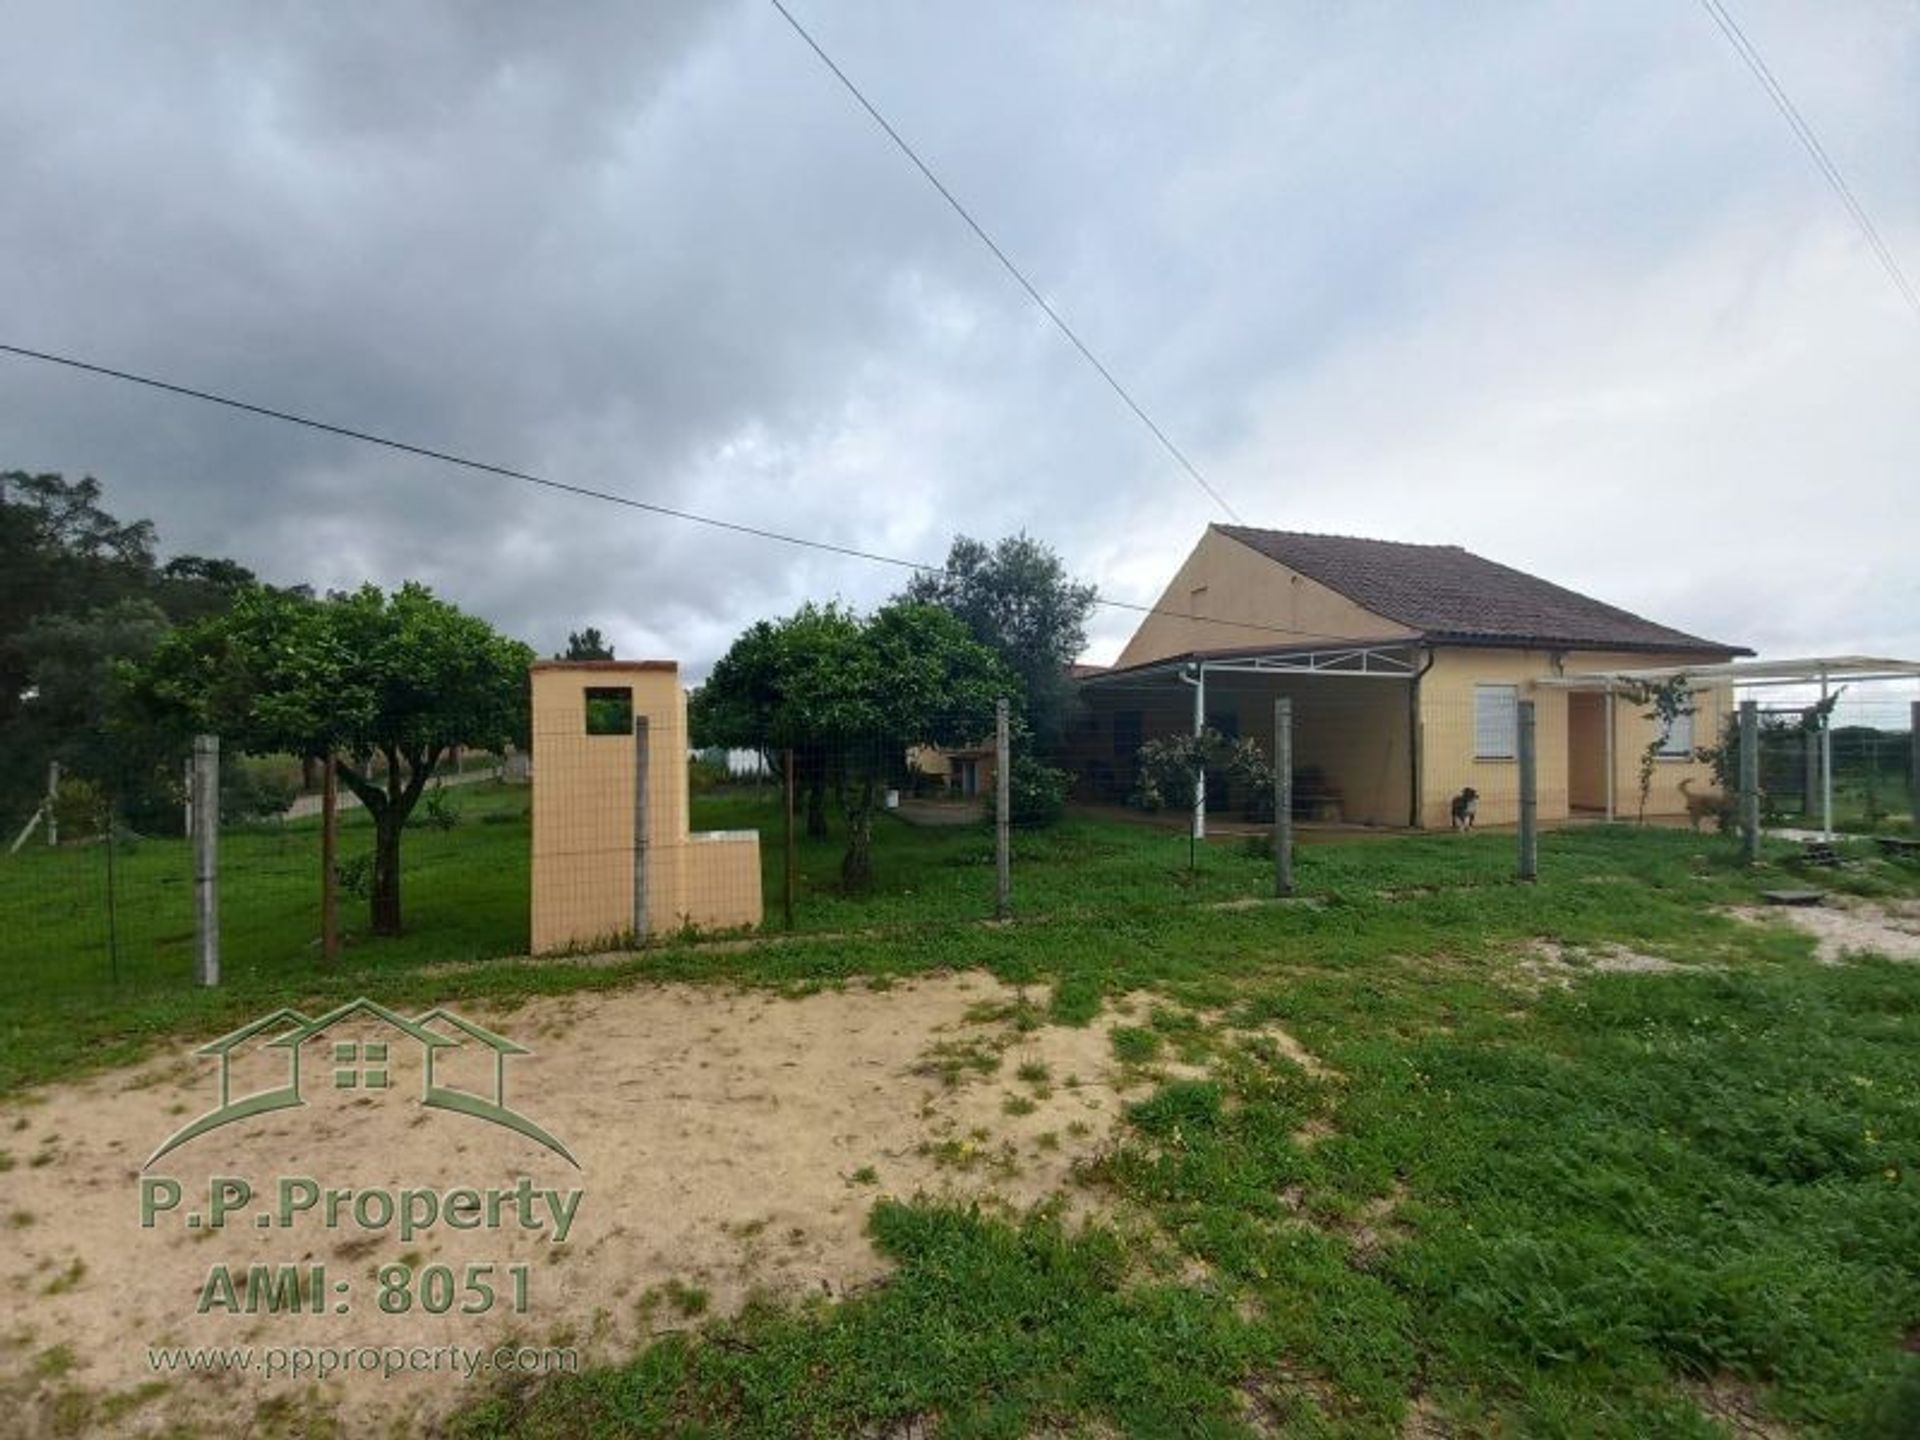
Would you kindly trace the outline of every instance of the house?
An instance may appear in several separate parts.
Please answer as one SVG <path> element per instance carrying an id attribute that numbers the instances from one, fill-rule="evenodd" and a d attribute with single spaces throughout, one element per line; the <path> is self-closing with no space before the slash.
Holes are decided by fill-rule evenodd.
<path id="1" fill-rule="evenodd" d="M 910 747 L 907 757 L 908 773 L 936 786 L 948 798 L 972 800 L 992 795 L 995 783 L 996 745 L 989 743 L 949 748 L 929 745 Z"/>
<path id="2" fill-rule="evenodd" d="M 1083 705 L 1068 756 L 1087 798 L 1123 799 L 1133 786 L 1134 755 L 1144 739 L 1208 726 L 1271 747 L 1275 699 L 1292 702 L 1296 813 L 1306 819 L 1372 826 L 1444 828 L 1453 796 L 1470 787 L 1478 793 L 1480 823 L 1510 823 L 1518 817 L 1518 701 L 1535 703 L 1539 817 L 1640 813 L 1641 756 L 1654 749 L 1645 814 L 1684 814 L 1683 781 L 1711 790 L 1711 774 L 1694 750 L 1713 741 L 1732 707 L 1731 684 L 1717 679 L 1691 691 L 1691 710 L 1664 729 L 1621 687 L 1581 679 L 1614 671 L 1721 665 L 1752 650 L 1673 629 L 1457 547 L 1212 525 L 1111 667 L 1076 682 Z M 1202 834 L 1208 808 L 1255 806 L 1261 797 L 1233 795 L 1221 777 L 1210 777 L 1195 817 Z"/>

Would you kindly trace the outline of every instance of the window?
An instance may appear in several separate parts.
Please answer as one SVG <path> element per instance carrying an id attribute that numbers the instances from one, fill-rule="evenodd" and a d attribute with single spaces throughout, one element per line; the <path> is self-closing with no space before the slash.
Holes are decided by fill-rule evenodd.
<path id="1" fill-rule="evenodd" d="M 1692 760 L 1693 754 L 1694 712 L 1690 709 L 1675 716 L 1672 722 L 1663 734 L 1656 752 L 1657 758 Z"/>
<path id="2" fill-rule="evenodd" d="M 633 735 L 633 704 L 631 687 L 609 688 L 586 688 L 585 693 L 585 726 L 587 735 Z"/>
<path id="3" fill-rule="evenodd" d="M 1483 685 L 1475 686 L 1475 736 L 1474 755 L 1476 759 L 1514 759 L 1517 751 L 1517 717 L 1518 687 L 1513 685 Z"/>
<path id="4" fill-rule="evenodd" d="M 333 1056 L 337 1067 L 334 1072 L 333 1082 L 336 1088 L 349 1089 L 364 1087 L 370 1089 L 388 1088 L 388 1045 L 384 1042 L 336 1042 L 333 1047 Z"/>

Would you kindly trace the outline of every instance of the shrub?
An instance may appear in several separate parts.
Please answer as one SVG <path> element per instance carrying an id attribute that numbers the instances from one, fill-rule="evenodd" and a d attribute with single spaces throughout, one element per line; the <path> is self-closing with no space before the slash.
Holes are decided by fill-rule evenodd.
<path id="1" fill-rule="evenodd" d="M 220 767 L 220 806 L 222 823 L 233 824 L 275 818 L 283 814 L 301 791 L 301 777 L 299 763 L 288 759 L 223 756 Z"/>
<path id="2" fill-rule="evenodd" d="M 407 826 L 422 826 L 443 832 L 456 828 L 463 819 L 460 808 L 444 784 L 435 783 L 424 795 L 417 811 L 407 819 Z"/>
<path id="3" fill-rule="evenodd" d="M 65 843 L 97 838 L 105 834 L 109 811 L 108 800 L 102 788 L 90 780 L 62 777 L 54 797 L 52 812 L 58 826 L 60 840 Z"/>
<path id="4" fill-rule="evenodd" d="M 730 783 L 732 776 L 723 751 L 709 750 L 698 755 L 689 765 L 689 785 L 692 792 L 702 794 Z"/>
<path id="5" fill-rule="evenodd" d="M 370 892 L 374 856 L 371 851 L 363 851 L 350 856 L 343 856 L 335 863 L 335 880 L 341 893 L 357 899 L 365 899 Z"/>
<path id="6" fill-rule="evenodd" d="M 1223 772 L 1229 784 L 1241 787 L 1248 819 L 1256 821 L 1272 819 L 1273 768 L 1264 752 L 1249 738 L 1230 739 L 1209 726 L 1198 735 L 1176 735 L 1145 741 L 1136 752 L 1136 787 L 1130 802 L 1151 813 L 1165 808 L 1188 809 L 1195 803 L 1195 777 L 1201 770 Z"/>
<path id="7" fill-rule="evenodd" d="M 1014 827 L 1030 829 L 1044 828 L 1057 822 L 1062 816 L 1072 777 L 1068 772 L 1045 764 L 1029 755 L 1022 754 L 1012 758 L 1008 779 L 1010 822 Z M 989 810 L 997 819 L 997 786 Z"/>

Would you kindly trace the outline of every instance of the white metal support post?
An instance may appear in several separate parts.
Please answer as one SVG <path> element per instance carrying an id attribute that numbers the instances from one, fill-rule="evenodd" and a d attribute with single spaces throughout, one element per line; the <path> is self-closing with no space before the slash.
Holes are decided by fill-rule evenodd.
<path id="1" fill-rule="evenodd" d="M 1826 706 L 1829 696 L 1829 683 L 1827 670 L 1823 667 L 1820 673 L 1821 695 L 1821 713 L 1819 743 L 1820 749 L 1822 838 L 1830 842 L 1834 839 L 1833 815 L 1832 722 Z"/>
<path id="2" fill-rule="evenodd" d="M 1206 837 L 1206 782 L 1204 761 L 1195 763 L 1195 793 L 1192 834 L 1197 841 Z M 1194 686 L 1194 709 L 1193 732 L 1196 742 L 1204 732 L 1206 712 L 1206 665 L 1202 662 L 1196 665 L 1194 678 L 1191 682 Z"/>
<path id="3" fill-rule="evenodd" d="M 1616 820 L 1616 697 L 1612 682 L 1608 680 L 1605 688 L 1604 705 L 1604 721 L 1605 729 L 1604 744 L 1606 773 L 1605 788 L 1605 817 L 1608 824 Z"/>

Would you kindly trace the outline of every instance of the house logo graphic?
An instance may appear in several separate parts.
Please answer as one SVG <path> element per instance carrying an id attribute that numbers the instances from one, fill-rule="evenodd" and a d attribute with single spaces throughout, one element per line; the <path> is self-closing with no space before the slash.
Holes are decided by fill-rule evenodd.
<path id="1" fill-rule="evenodd" d="M 411 1020 L 363 996 L 312 1019 L 291 1008 L 281 1008 L 193 1052 L 219 1061 L 219 1104 L 168 1137 L 145 1163 L 143 1170 L 186 1142 L 227 1125 L 307 1103 L 302 1097 L 302 1051 L 324 1051 L 322 1063 L 331 1061 L 330 1086 L 340 1090 L 383 1091 L 391 1089 L 397 1049 L 418 1045 L 423 1063 L 422 1104 L 497 1124 L 537 1142 L 580 1169 L 578 1161 L 563 1143 L 530 1118 L 505 1103 L 506 1058 L 533 1053 L 525 1047 L 439 1006 Z M 493 1056 L 491 1096 L 435 1083 L 435 1060 L 441 1051 L 469 1043 L 485 1047 Z M 263 1051 L 282 1052 L 287 1068 L 285 1084 L 235 1098 L 230 1094 L 235 1053 L 252 1043 Z M 356 1035 L 378 1026 L 392 1033 L 385 1039 L 325 1040 L 326 1033 L 356 1021 Z"/>

